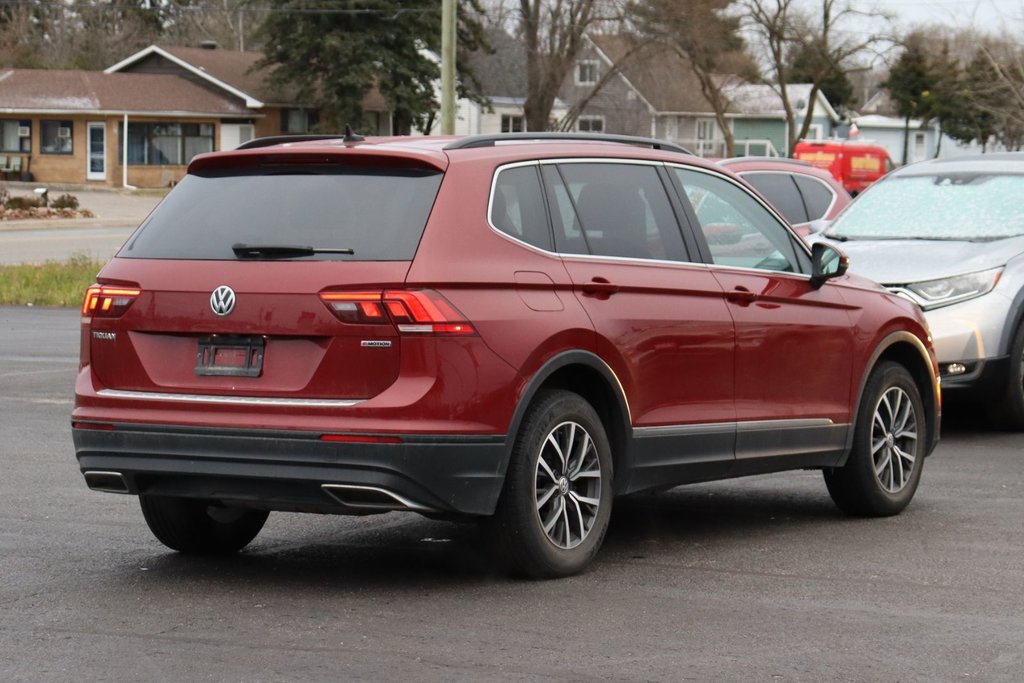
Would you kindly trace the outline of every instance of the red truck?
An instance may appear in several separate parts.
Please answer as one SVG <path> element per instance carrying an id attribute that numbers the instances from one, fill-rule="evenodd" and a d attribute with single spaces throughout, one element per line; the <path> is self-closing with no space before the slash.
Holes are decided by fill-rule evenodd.
<path id="1" fill-rule="evenodd" d="M 884 147 L 867 143 L 845 140 L 827 140 L 825 141 L 802 141 L 797 144 L 794 151 L 794 157 L 827 171 L 842 184 L 851 195 L 855 196 L 895 167 Z"/>

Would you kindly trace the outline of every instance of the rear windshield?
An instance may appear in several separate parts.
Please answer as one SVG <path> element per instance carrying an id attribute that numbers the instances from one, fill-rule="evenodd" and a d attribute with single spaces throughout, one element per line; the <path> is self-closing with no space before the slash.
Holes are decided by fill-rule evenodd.
<path id="1" fill-rule="evenodd" d="M 307 260 L 342 260 L 375 261 L 412 260 L 440 185 L 442 173 L 418 170 L 291 167 L 277 171 L 263 167 L 257 169 L 187 175 L 159 206 L 118 253 L 119 258 L 236 260 L 233 245 L 301 246 L 317 249 L 351 250 L 352 254 L 320 254 L 298 257 Z"/>

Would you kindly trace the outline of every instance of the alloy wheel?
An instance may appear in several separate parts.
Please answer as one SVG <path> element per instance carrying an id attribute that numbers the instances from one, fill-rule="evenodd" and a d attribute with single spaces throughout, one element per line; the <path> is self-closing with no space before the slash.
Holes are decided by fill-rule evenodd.
<path id="1" fill-rule="evenodd" d="M 875 475 L 882 488 L 889 493 L 897 493 L 907 486 L 916 465 L 917 443 L 917 418 L 913 403 L 905 391 L 897 385 L 888 389 L 881 397 L 875 409 L 872 426 L 871 449 Z"/>
<path id="2" fill-rule="evenodd" d="M 558 424 L 548 434 L 542 443 L 537 460 L 534 489 L 537 514 L 547 538 L 559 548 L 569 549 L 577 546 L 585 540 L 593 527 L 601 504 L 601 468 L 596 447 L 590 435 L 581 424 L 569 421 Z"/>

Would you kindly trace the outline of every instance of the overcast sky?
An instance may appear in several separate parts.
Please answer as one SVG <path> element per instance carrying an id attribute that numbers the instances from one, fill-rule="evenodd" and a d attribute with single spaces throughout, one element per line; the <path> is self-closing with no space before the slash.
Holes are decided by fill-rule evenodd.
<path id="1" fill-rule="evenodd" d="M 866 8 L 873 7 L 896 15 L 897 19 L 901 24 L 942 23 L 957 26 L 971 25 L 977 29 L 993 32 L 1000 32 L 1004 29 L 1019 29 L 1024 23 L 1024 0 L 865 0 L 862 6 Z"/>

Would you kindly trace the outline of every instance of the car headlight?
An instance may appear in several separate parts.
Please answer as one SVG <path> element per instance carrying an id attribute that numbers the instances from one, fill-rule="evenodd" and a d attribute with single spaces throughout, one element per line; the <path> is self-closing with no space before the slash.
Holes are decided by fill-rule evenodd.
<path id="1" fill-rule="evenodd" d="M 990 292 L 998 282 L 1003 269 L 999 267 L 994 269 L 952 277 L 915 283 L 906 285 L 906 289 L 913 294 L 921 307 L 926 310 L 948 305 L 978 297 Z"/>

